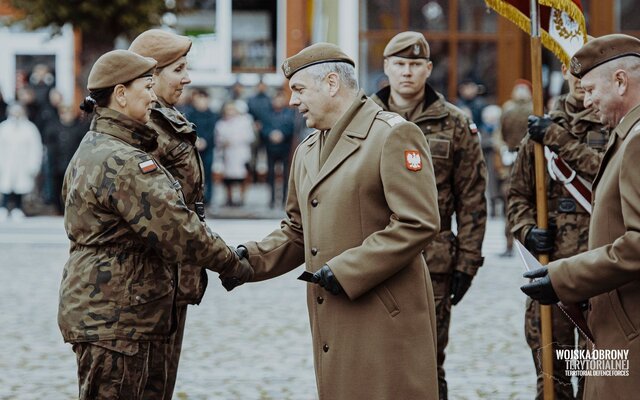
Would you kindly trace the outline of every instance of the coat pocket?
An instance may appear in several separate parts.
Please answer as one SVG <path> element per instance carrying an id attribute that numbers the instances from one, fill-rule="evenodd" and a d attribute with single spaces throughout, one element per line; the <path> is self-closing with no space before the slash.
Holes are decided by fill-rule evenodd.
<path id="1" fill-rule="evenodd" d="M 390 316 L 394 317 L 400 313 L 399 307 L 393 295 L 386 285 L 382 284 L 375 289 L 376 296 L 380 299 Z"/>
<path id="2" fill-rule="evenodd" d="M 173 289 L 173 282 L 170 280 L 160 280 L 153 278 L 149 278 L 132 284 L 130 288 L 130 304 L 134 306 L 149 303 L 162 298 L 172 293 Z"/>
<path id="3" fill-rule="evenodd" d="M 614 290 L 610 292 L 609 291 L 608 295 L 611 305 L 612 310 L 619 325 L 627 339 L 627 340 L 631 340 L 638 336 L 638 332 L 628 315 L 625 311 L 623 307 L 620 299 L 618 290 Z"/>

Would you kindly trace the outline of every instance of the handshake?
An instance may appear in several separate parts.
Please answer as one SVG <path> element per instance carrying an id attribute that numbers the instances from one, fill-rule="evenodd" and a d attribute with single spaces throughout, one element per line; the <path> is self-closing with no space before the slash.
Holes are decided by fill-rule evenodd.
<path id="1" fill-rule="evenodd" d="M 241 285 L 252 279 L 254 274 L 254 271 L 248 260 L 248 253 L 247 248 L 241 245 L 234 249 L 231 246 L 230 249 L 237 257 L 238 262 L 232 266 L 228 267 L 219 273 L 219 278 L 223 287 L 228 291 L 232 290 L 236 287 Z"/>

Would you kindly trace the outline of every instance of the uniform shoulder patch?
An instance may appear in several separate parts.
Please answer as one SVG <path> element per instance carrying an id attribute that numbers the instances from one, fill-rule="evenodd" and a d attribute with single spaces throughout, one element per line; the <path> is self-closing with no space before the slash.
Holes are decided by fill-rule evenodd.
<path id="1" fill-rule="evenodd" d="M 405 122 L 406 122 L 406 119 L 399 115 L 393 112 L 381 111 L 376 116 L 376 118 L 381 120 L 385 122 L 390 126 L 392 127 L 400 123 Z"/>
<path id="2" fill-rule="evenodd" d="M 405 165 L 408 170 L 413 171 L 420 171 L 422 168 L 422 162 L 419 150 L 405 150 L 404 154 L 405 156 Z"/>
<path id="3" fill-rule="evenodd" d="M 153 159 L 149 159 L 138 163 L 139 167 L 143 174 L 146 174 L 155 171 L 158 167 L 157 165 Z"/>
<path id="4" fill-rule="evenodd" d="M 478 133 L 478 129 L 476 124 L 474 122 L 470 121 L 468 126 L 471 133 L 472 134 L 476 134 Z"/>

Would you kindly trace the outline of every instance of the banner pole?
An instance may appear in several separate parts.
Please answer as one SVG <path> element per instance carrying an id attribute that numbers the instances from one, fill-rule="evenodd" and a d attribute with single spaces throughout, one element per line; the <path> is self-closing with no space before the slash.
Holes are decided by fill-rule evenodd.
<path id="1" fill-rule="evenodd" d="M 539 8 L 537 0 L 530 0 L 531 37 L 531 59 L 532 73 L 533 105 L 534 115 L 543 116 L 544 112 L 542 85 L 542 63 L 540 27 Z M 553 361 L 552 334 L 552 313 L 551 306 L 540 304 L 541 324 L 543 387 L 543 400 L 554 400 Z M 548 214 L 546 177 L 544 151 L 542 144 L 534 143 L 535 176 L 536 180 L 536 204 L 537 226 L 542 229 L 548 229 Z M 548 254 L 541 254 L 537 257 L 542 265 L 548 264 L 549 260 Z"/>

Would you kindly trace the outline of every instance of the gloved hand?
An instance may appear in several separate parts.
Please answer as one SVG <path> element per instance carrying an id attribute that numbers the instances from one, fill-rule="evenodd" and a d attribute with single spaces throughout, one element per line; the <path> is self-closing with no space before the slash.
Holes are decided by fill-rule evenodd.
<path id="1" fill-rule="evenodd" d="M 528 133 L 531 139 L 532 140 L 541 144 L 543 144 L 545 134 L 548 128 L 553 122 L 548 116 L 538 117 L 540 116 L 530 115 L 528 118 Z"/>
<path id="2" fill-rule="evenodd" d="M 324 266 L 313 274 L 313 278 L 314 282 L 318 284 L 334 295 L 337 295 L 343 292 L 343 289 L 335 276 L 331 270 L 328 265 L 325 264 Z"/>
<path id="3" fill-rule="evenodd" d="M 223 286 L 227 291 L 231 291 L 236 287 L 241 285 L 253 278 L 254 272 L 247 258 L 248 254 L 246 247 L 240 246 L 234 249 L 233 247 L 229 246 L 230 249 L 237 258 L 237 262 L 231 267 L 226 268 L 224 271 L 220 272 L 219 277 Z"/>
<path id="4" fill-rule="evenodd" d="M 473 276 L 464 272 L 460 271 L 454 271 L 452 278 L 451 287 L 451 300 L 453 305 L 457 305 L 461 300 L 470 287 L 472 282 Z"/>
<path id="5" fill-rule="evenodd" d="M 559 299 L 553 288 L 548 272 L 548 267 L 544 267 L 531 271 L 527 271 L 522 275 L 526 278 L 535 279 L 526 285 L 521 286 L 521 290 L 527 295 L 533 299 L 538 301 L 542 304 L 548 305 L 557 303 Z"/>
<path id="6" fill-rule="evenodd" d="M 555 238 L 557 229 L 555 225 L 550 224 L 548 229 L 544 229 L 534 226 L 530 229 L 525 238 L 525 247 L 533 253 L 538 254 L 550 253 L 554 247 Z"/>

